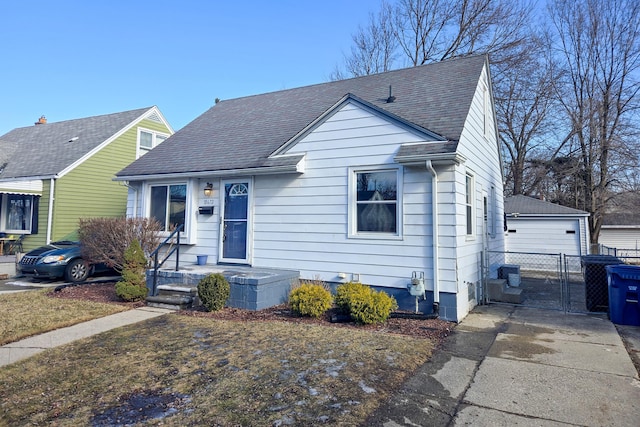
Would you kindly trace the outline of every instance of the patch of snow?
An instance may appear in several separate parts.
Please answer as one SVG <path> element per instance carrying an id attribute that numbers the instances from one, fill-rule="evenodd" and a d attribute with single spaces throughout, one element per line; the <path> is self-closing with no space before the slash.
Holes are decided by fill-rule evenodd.
<path id="1" fill-rule="evenodd" d="M 362 381 L 361 382 L 360 380 L 359 385 L 364 392 L 368 394 L 375 393 L 376 391 L 376 390 L 368 386 Z"/>

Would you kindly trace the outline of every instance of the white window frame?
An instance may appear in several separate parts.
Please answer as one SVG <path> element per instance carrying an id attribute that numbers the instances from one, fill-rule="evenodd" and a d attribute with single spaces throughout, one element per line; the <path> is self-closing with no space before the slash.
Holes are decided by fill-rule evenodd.
<path id="1" fill-rule="evenodd" d="M 35 195 L 17 194 L 7 193 L 1 195 L 2 202 L 0 220 L 0 231 L 9 234 L 31 234 L 33 227 L 33 214 Z M 8 204 L 8 200 L 10 196 L 14 196 L 31 197 L 30 208 L 28 215 L 29 219 L 29 229 L 12 229 L 6 228 L 7 224 L 7 217 L 9 213 Z"/>
<path id="2" fill-rule="evenodd" d="M 495 186 L 491 185 L 490 190 L 488 204 L 488 229 L 489 227 L 488 233 L 490 237 L 495 238 L 496 234 L 496 226 L 497 228 L 496 219 L 496 193 Z"/>
<path id="3" fill-rule="evenodd" d="M 403 169 L 401 165 L 385 165 L 354 167 L 348 168 L 348 238 L 359 239 L 401 240 L 403 236 Z M 359 173 L 378 172 L 386 172 L 384 171 L 396 172 L 396 233 L 374 232 L 357 232 L 357 176 Z"/>
<path id="4" fill-rule="evenodd" d="M 138 158 L 145 154 L 165 140 L 171 135 L 161 132 L 155 131 L 150 129 L 139 127 L 137 134 L 137 141 L 136 145 L 137 149 L 137 158 Z M 141 145 L 141 137 L 142 133 L 147 133 L 152 135 L 152 143 L 151 148 L 143 147 Z M 158 142 L 158 137 L 165 138 Z"/>
<path id="5" fill-rule="evenodd" d="M 185 221 L 183 229 L 181 232 L 181 236 L 188 235 L 187 231 L 190 225 L 191 214 L 193 207 L 191 200 L 191 186 L 189 182 L 185 181 L 179 181 L 171 182 L 163 181 L 161 182 L 155 182 L 147 184 L 145 192 L 145 199 L 146 203 L 145 210 L 145 215 L 147 218 L 151 218 L 151 205 L 152 189 L 155 187 L 168 187 L 178 185 L 186 185 L 185 215 Z M 165 224 L 165 229 L 159 233 L 164 236 L 168 236 L 170 233 L 167 229 L 167 224 Z"/>
<path id="6" fill-rule="evenodd" d="M 474 239 L 475 237 L 476 224 L 475 211 L 475 178 L 473 174 L 468 171 L 465 175 L 465 200 L 464 204 L 465 208 L 465 234 L 468 239 Z"/>

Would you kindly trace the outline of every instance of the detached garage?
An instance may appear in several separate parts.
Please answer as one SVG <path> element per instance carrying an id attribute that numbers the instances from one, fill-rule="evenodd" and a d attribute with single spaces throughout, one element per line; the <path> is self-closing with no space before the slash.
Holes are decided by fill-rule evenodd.
<path id="1" fill-rule="evenodd" d="M 587 212 L 562 206 L 523 195 L 507 197 L 504 202 L 506 219 L 506 247 L 509 252 L 544 253 L 550 254 L 585 255 L 589 253 L 589 233 L 587 221 L 589 215 Z"/>

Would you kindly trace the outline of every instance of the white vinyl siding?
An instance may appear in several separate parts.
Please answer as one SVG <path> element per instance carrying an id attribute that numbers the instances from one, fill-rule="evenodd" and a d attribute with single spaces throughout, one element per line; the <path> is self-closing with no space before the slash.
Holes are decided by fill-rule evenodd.
<path id="1" fill-rule="evenodd" d="M 473 293 L 473 286 L 477 290 L 482 277 L 481 264 L 481 255 L 484 243 L 491 251 L 505 251 L 505 239 L 502 231 L 503 203 L 503 180 L 499 150 L 490 87 L 488 83 L 488 71 L 485 67 L 480 78 L 458 145 L 458 153 L 467 160 L 457 168 L 459 174 L 456 180 L 458 187 L 458 202 L 459 234 L 455 245 L 456 257 L 451 261 L 441 260 L 441 265 L 446 265 L 456 279 L 458 291 Z M 496 227 L 495 237 L 489 238 L 485 243 L 483 238 L 469 238 L 465 232 L 465 176 L 468 172 L 473 174 L 475 190 L 473 214 L 474 226 L 474 235 L 479 237 L 484 214 L 483 209 L 482 195 L 493 187 L 495 192 L 495 202 L 489 205 L 489 210 L 494 203 L 496 208 L 492 213 Z M 463 298 L 458 298 L 458 311 L 462 316 L 471 309 L 472 303 Z"/>
<path id="2" fill-rule="evenodd" d="M 640 226 L 617 226 L 611 227 L 603 226 L 600 232 L 599 239 L 599 243 L 611 248 L 624 249 L 631 251 L 630 254 L 634 256 L 638 256 L 640 248 Z"/>
<path id="3" fill-rule="evenodd" d="M 338 272 L 346 273 L 349 281 L 353 274 L 359 274 L 361 281 L 368 284 L 404 288 L 413 271 L 428 271 L 431 267 L 430 230 L 430 177 L 425 168 L 400 168 L 392 159 L 400 143 L 424 141 L 417 136 L 353 104 L 348 104 L 290 149 L 288 153 L 306 153 L 306 172 L 299 176 L 257 176 L 254 183 L 254 249 L 253 266 L 300 269 L 303 278 L 318 278 L 328 281 L 339 281 Z M 350 170 L 369 170 L 373 164 L 382 169 L 398 170 L 399 183 L 402 187 L 402 236 L 392 240 L 385 236 L 356 239 L 349 238 L 349 182 Z"/>

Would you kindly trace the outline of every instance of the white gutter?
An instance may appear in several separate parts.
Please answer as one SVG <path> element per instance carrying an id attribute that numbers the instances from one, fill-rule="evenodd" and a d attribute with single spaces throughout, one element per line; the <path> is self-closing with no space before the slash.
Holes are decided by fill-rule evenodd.
<path id="1" fill-rule="evenodd" d="M 182 172 L 162 174 L 136 175 L 129 175 L 117 176 L 112 180 L 117 181 L 138 181 L 162 179 L 183 179 L 209 177 L 233 177 L 240 176 L 263 175 L 290 173 L 304 173 L 304 163 L 302 158 L 297 164 L 293 165 L 239 169 L 210 171 L 192 172 Z"/>
<path id="2" fill-rule="evenodd" d="M 50 181 L 49 198 L 48 215 L 47 224 L 46 243 L 47 245 L 51 243 L 52 221 L 53 212 L 54 196 L 55 182 L 55 178 L 51 178 Z"/>
<path id="3" fill-rule="evenodd" d="M 427 160 L 425 165 L 427 170 L 431 173 L 432 177 L 432 235 L 433 257 L 433 292 L 434 296 L 433 313 L 439 315 L 439 307 L 440 303 L 439 298 L 439 254 L 438 231 L 438 204 L 437 191 L 438 177 L 431 160 Z"/>

